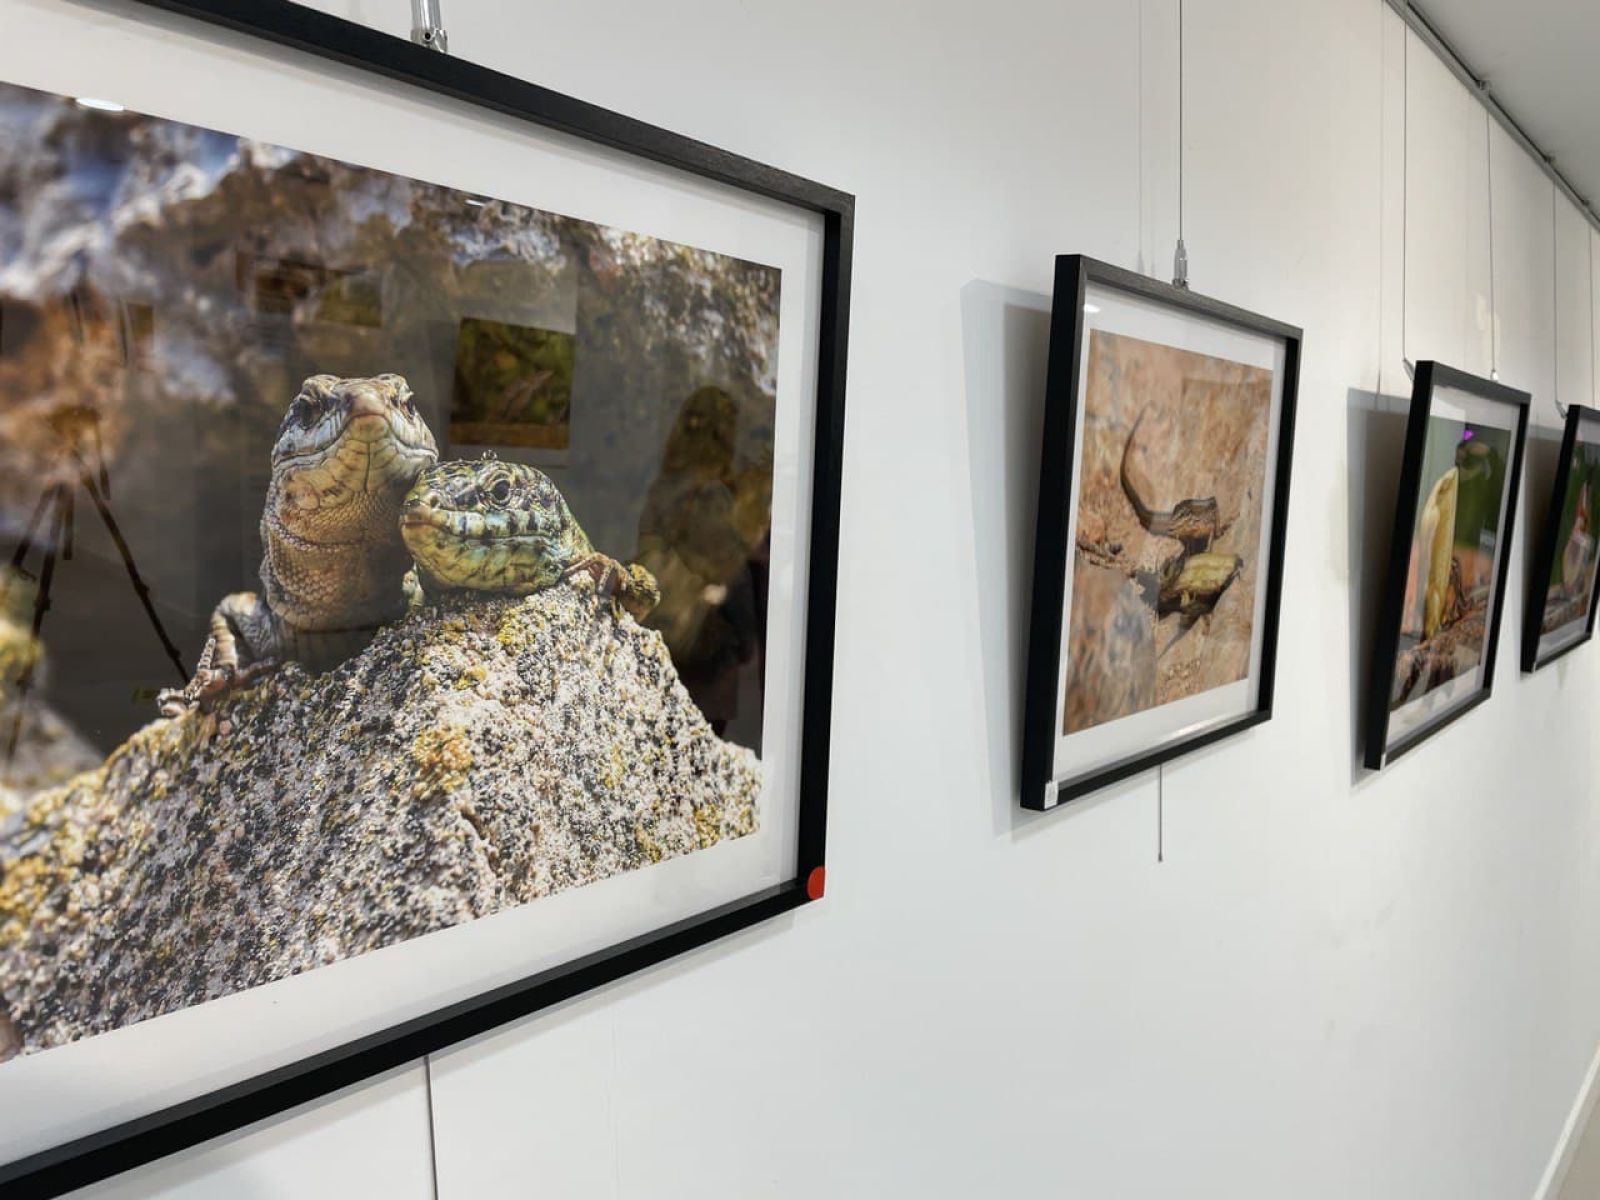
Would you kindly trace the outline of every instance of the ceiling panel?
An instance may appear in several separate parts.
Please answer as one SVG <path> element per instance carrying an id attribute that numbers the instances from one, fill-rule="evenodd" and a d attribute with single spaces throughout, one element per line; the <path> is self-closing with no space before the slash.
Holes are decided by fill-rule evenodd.
<path id="1" fill-rule="evenodd" d="M 1553 156 L 1559 169 L 1582 197 L 1600 206 L 1600 21 L 1600 3 L 1589 0 L 1423 0 L 1415 6 L 1475 72 L 1488 80 L 1492 93 L 1545 152 Z"/>

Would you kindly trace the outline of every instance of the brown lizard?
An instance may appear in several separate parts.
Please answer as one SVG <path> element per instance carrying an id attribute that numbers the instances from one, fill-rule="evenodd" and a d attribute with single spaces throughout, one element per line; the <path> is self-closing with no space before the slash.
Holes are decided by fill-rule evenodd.
<path id="1" fill-rule="evenodd" d="M 379 625 L 404 613 L 407 603 L 403 582 L 411 561 L 398 526 L 403 499 L 420 472 L 437 459 L 436 445 L 404 379 L 397 375 L 345 379 L 320 374 L 306 380 L 285 417 L 272 451 L 272 472 L 260 525 L 265 554 L 260 569 L 262 593 L 233 593 L 219 603 L 194 677 L 184 689 L 164 689 L 157 698 L 163 715 L 173 716 L 247 682 L 255 674 L 285 657 L 322 670 L 364 646 Z"/>

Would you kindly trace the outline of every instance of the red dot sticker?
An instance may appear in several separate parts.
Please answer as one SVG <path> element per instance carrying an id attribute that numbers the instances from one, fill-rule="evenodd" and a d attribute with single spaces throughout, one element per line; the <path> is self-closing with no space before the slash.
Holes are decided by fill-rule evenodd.
<path id="1" fill-rule="evenodd" d="M 817 900 L 823 898 L 825 887 L 825 867 L 817 866 L 810 871 L 806 883 L 806 894 L 809 900 Z"/>

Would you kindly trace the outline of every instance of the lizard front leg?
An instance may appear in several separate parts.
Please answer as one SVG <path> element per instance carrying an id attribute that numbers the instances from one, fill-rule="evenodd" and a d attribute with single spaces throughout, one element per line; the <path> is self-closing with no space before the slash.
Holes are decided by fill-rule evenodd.
<path id="1" fill-rule="evenodd" d="M 277 639 L 272 612 L 257 593 L 235 593 L 224 597 L 212 614 L 209 635 L 193 677 L 183 689 L 164 688 L 156 698 L 162 716 L 175 717 L 198 705 L 208 705 L 234 688 L 245 686 L 261 673 L 276 665 Z"/>
<path id="2" fill-rule="evenodd" d="M 593 554 L 566 571 L 568 576 L 581 572 L 589 573 L 595 581 L 597 593 L 611 598 L 638 621 L 643 621 L 660 601 L 660 587 L 653 574 L 640 564 L 623 564 L 602 554 Z"/>

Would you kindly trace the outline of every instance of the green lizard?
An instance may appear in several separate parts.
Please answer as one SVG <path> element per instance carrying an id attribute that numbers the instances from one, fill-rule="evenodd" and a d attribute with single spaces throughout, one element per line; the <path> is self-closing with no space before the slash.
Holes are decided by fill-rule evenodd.
<path id="1" fill-rule="evenodd" d="M 1157 613 L 1162 616 L 1175 611 L 1190 620 L 1211 613 L 1225 591 L 1243 570 L 1244 562 L 1238 555 L 1202 552 L 1173 557 L 1160 577 Z"/>
<path id="2" fill-rule="evenodd" d="M 487 452 L 480 461 L 440 463 L 422 472 L 406 497 L 399 528 L 416 564 L 418 584 L 427 596 L 460 589 L 525 595 L 550 587 L 577 573 L 590 573 L 601 591 L 642 620 L 660 599 L 659 585 L 648 570 L 636 564 L 625 565 L 597 552 L 549 477 L 529 465 L 500 462 Z"/>

